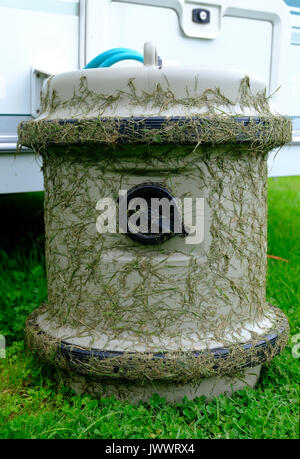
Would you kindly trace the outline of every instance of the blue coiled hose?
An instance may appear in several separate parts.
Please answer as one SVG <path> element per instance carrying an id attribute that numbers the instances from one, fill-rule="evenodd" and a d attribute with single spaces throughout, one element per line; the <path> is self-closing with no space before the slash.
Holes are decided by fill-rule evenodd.
<path id="1" fill-rule="evenodd" d="M 137 51 L 127 48 L 115 48 L 104 52 L 100 54 L 93 59 L 84 67 L 85 69 L 109 67 L 114 64 L 122 60 L 136 60 L 143 63 L 143 55 Z"/>

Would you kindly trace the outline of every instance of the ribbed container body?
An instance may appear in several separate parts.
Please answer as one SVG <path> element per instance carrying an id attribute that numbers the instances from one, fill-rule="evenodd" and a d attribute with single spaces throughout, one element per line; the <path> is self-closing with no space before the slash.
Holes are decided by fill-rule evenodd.
<path id="1" fill-rule="evenodd" d="M 46 257 L 48 286 L 48 303 L 35 310 L 26 322 L 26 342 L 39 356 L 67 372 L 70 384 L 78 391 L 88 391 L 98 396 L 112 395 L 132 401 L 147 400 L 154 391 L 170 401 L 179 401 L 185 395 L 192 398 L 203 394 L 210 398 L 221 393 L 230 393 L 246 385 L 255 386 L 262 364 L 272 359 L 287 343 L 288 323 L 283 313 L 266 302 L 267 218 L 267 153 L 291 140 L 291 120 L 276 113 L 274 106 L 270 105 L 264 82 L 257 76 L 233 70 L 157 65 L 155 48 L 148 42 L 143 66 L 78 70 L 50 77 L 42 89 L 42 106 L 40 116 L 19 126 L 19 143 L 37 151 L 43 158 L 45 194 Z M 140 187 L 163 190 L 176 198 L 183 221 L 178 233 L 154 245 L 144 245 L 137 238 L 124 233 L 124 226 L 118 224 L 118 212 L 122 208 L 122 196 Z M 117 223 L 109 223 L 109 231 L 103 231 L 103 214 L 108 213 Z M 151 209 L 145 211 L 149 219 L 159 220 L 162 226 L 167 222 Z M 132 216 L 131 209 L 125 207 L 126 226 Z M 149 64 L 147 56 L 151 50 L 153 60 Z"/>
<path id="2" fill-rule="evenodd" d="M 251 333 L 270 328 L 271 322 L 266 317 L 265 283 L 266 265 L 266 157 L 242 146 L 201 147 L 195 153 L 192 146 L 174 146 L 166 145 L 148 147 L 141 145 L 106 149 L 99 147 L 73 147 L 66 150 L 62 147 L 52 147 L 44 156 L 46 230 L 46 250 L 49 302 L 48 307 L 49 316 L 60 326 L 78 330 L 77 344 L 110 350 L 152 352 L 159 350 L 193 350 L 220 346 L 227 342 L 251 340 Z M 168 188 L 177 198 L 202 198 L 204 203 L 203 215 L 196 215 L 194 206 L 194 219 L 203 238 L 200 242 L 188 244 L 185 238 L 178 235 L 156 246 L 146 246 L 133 241 L 125 234 L 99 234 L 96 227 L 97 218 L 101 213 L 95 208 L 100 198 L 111 197 L 117 202 L 119 190 L 128 190 L 137 185 L 150 182 L 159 183 Z M 78 338 L 83 325 L 97 331 L 94 336 Z"/>

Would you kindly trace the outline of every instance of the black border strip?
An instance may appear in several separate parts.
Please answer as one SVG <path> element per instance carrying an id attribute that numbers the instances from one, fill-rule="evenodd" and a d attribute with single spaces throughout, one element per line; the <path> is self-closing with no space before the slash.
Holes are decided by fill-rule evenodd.
<path id="1" fill-rule="evenodd" d="M 200 126 L 202 121 L 211 121 L 212 125 L 216 122 L 205 117 L 197 116 L 190 117 L 180 116 L 166 117 L 162 116 L 163 117 L 131 117 L 111 118 L 105 117 L 100 119 L 103 122 L 109 122 L 114 121 L 119 127 L 120 134 L 126 133 L 125 132 L 128 127 L 134 132 L 145 129 L 151 130 L 152 129 L 161 129 L 165 122 L 177 123 L 179 125 L 183 125 L 191 121 L 198 121 Z M 239 116 L 237 117 L 228 115 L 236 122 L 248 126 L 252 121 L 257 125 L 264 122 L 259 117 Z M 87 122 L 92 122 L 98 119 L 95 118 L 81 120 L 76 119 L 44 120 L 47 122 L 57 122 L 61 125 L 72 124 L 80 124 L 82 121 Z"/>
<path id="2" fill-rule="evenodd" d="M 104 351 L 92 348 L 91 350 L 77 347 L 67 342 L 62 341 L 60 344 L 60 351 L 63 357 L 64 357 L 68 360 L 77 360 L 83 362 L 88 361 L 91 357 L 100 360 L 119 357 L 124 355 L 129 356 L 134 356 L 144 354 L 139 352 L 111 351 Z M 263 337 L 262 340 L 255 344 L 251 342 L 245 343 L 240 343 L 234 346 L 241 346 L 242 349 L 249 352 L 249 358 L 248 360 L 246 354 L 246 362 L 240 367 L 243 368 L 255 366 L 261 363 L 264 363 L 266 359 L 264 351 L 269 346 L 275 348 L 277 342 L 280 335 L 284 332 L 285 328 L 281 328 L 278 333 L 268 334 Z M 219 368 L 218 360 L 226 360 L 231 352 L 231 348 L 216 348 L 209 351 L 214 357 L 216 361 L 215 369 Z M 206 351 L 186 351 L 181 354 L 187 354 L 192 357 L 196 358 L 208 352 Z M 168 359 L 168 353 L 154 353 L 152 360 L 161 359 Z M 253 355 L 253 346 L 256 351 L 256 358 L 254 364 L 251 358 Z M 144 353 L 149 355 L 151 353 Z"/>

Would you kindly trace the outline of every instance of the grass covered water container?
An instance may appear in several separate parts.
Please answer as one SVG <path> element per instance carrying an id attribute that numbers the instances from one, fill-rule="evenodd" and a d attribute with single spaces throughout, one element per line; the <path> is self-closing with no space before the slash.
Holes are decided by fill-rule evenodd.
<path id="1" fill-rule="evenodd" d="M 48 303 L 43 305 L 28 318 L 26 326 L 27 343 L 38 355 L 61 369 L 73 388 L 100 396 L 112 395 L 131 401 L 148 400 L 154 392 L 170 401 L 180 401 L 185 394 L 189 399 L 201 395 L 210 398 L 220 393 L 230 393 L 247 385 L 254 386 L 258 379 L 261 365 L 275 356 L 285 345 L 288 335 L 288 321 L 280 310 L 266 302 L 266 235 L 267 203 L 266 198 L 267 154 L 272 149 L 283 145 L 291 139 L 291 122 L 270 107 L 264 84 L 258 77 L 231 70 L 220 70 L 198 67 L 168 67 L 157 65 L 156 49 L 149 42 L 144 49 L 144 66 L 85 69 L 49 77 L 42 93 L 42 112 L 40 116 L 19 126 L 19 142 L 36 150 L 43 158 L 45 193 L 46 259 L 48 284 Z M 132 196 L 146 199 L 165 197 L 191 203 L 189 226 L 182 223 L 182 231 L 162 234 L 164 215 L 158 214 L 159 234 L 154 234 L 149 228 L 137 230 L 143 216 L 137 221 L 136 232 L 129 226 L 122 230 L 118 218 L 123 190 Z M 104 208 L 98 202 L 115 203 L 116 224 L 111 226 L 115 231 L 99 232 L 99 217 Z M 155 216 L 149 208 L 145 213 L 150 223 Z M 191 229 L 202 236 L 193 243 Z M 178 215 L 184 215 L 184 207 L 178 206 Z M 128 219 L 130 208 L 126 207 L 125 214 Z M 197 199 L 202 205 L 193 206 Z"/>

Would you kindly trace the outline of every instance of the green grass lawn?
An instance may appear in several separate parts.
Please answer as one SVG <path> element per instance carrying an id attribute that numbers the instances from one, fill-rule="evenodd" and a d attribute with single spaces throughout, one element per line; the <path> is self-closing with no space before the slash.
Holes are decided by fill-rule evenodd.
<path id="1" fill-rule="evenodd" d="M 221 396 L 206 404 L 202 398 L 191 401 L 185 400 L 179 405 L 170 405 L 154 396 L 150 404 L 141 403 L 135 406 L 110 398 L 95 400 L 89 396 L 76 396 L 73 391 L 63 385 L 59 375 L 48 366 L 40 363 L 24 350 L 22 336 L 25 317 L 47 297 L 43 247 L 43 197 L 41 193 L 0 197 L 0 210 L 3 222 L 0 228 L 0 331 L 7 339 L 7 358 L 0 361 L 0 438 L 208 438 L 299 438 L 299 360 L 292 356 L 292 342 L 269 364 L 265 365 L 257 388 L 242 390 L 229 397 Z M 269 179 L 268 253 L 289 260 L 289 263 L 271 258 L 268 262 L 267 296 L 270 302 L 280 307 L 289 317 L 292 337 L 300 332 L 300 313 L 299 296 L 300 274 L 300 177 Z"/>

